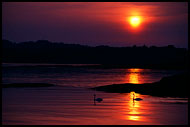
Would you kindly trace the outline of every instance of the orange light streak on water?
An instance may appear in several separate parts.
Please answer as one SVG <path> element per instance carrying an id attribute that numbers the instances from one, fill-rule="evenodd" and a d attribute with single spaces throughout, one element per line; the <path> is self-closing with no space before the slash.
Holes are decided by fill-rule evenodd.
<path id="1" fill-rule="evenodd" d="M 130 73 L 128 76 L 129 83 L 138 84 L 142 83 L 140 81 L 141 76 L 140 73 L 142 70 L 143 69 L 131 68 L 133 69 L 128 69 L 128 70 Z"/>
<path id="2" fill-rule="evenodd" d="M 139 74 L 133 73 L 132 72 L 129 76 L 129 83 L 139 84 Z"/>
<path id="3" fill-rule="evenodd" d="M 129 99 L 130 99 L 128 104 L 129 110 L 128 114 L 130 114 L 125 118 L 128 120 L 138 121 L 142 121 L 143 117 L 142 119 L 142 116 L 138 116 L 142 113 L 139 111 L 140 106 L 141 106 L 139 101 L 137 101 L 133 100 L 133 94 L 135 94 L 135 96 L 139 96 L 139 94 L 134 93 L 136 92 L 131 92 L 130 95 Z"/>

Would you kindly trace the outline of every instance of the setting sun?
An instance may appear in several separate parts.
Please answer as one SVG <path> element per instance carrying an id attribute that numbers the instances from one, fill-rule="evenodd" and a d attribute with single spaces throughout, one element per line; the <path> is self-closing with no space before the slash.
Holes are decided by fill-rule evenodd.
<path id="1" fill-rule="evenodd" d="M 133 16 L 129 18 L 129 22 L 131 26 L 136 27 L 138 27 L 139 26 L 141 22 L 141 18 L 138 16 Z"/>

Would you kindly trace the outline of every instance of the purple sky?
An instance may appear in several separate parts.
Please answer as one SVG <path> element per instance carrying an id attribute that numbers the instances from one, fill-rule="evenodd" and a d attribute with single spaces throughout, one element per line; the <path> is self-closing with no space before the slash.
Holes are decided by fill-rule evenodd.
<path id="1" fill-rule="evenodd" d="M 148 46 L 154 45 L 159 46 L 174 45 L 177 47 L 188 47 L 188 2 L 3 2 L 2 7 L 2 38 L 17 42 L 26 41 L 33 41 L 45 39 L 50 41 L 82 44 L 94 46 L 99 45 L 122 46 L 129 46 L 136 45 L 140 46 L 144 44 Z M 142 21 L 138 28 L 131 28 L 127 19 L 129 16 L 142 16 Z"/>

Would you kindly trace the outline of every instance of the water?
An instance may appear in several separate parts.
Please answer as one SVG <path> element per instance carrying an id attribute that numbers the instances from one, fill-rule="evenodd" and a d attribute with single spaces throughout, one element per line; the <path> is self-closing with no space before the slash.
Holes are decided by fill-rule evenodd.
<path id="1" fill-rule="evenodd" d="M 93 95 L 94 91 L 89 90 L 81 88 L 69 87 L 56 87 L 54 88 L 26 88 L 22 89 L 14 88 L 3 89 L 2 110 L 2 115 L 3 125 L 155 125 L 183 125 L 187 124 L 188 120 L 188 112 L 187 99 L 182 98 L 166 98 L 154 97 L 146 95 L 136 94 L 137 97 L 143 98 L 142 101 L 132 101 L 132 94 L 128 93 L 124 94 L 112 93 L 96 92 L 97 97 L 103 97 L 103 102 L 94 104 L 93 99 Z"/>
<path id="2" fill-rule="evenodd" d="M 140 69 L 130 68 L 132 69 L 104 69 L 90 68 L 86 68 L 81 65 L 81 67 L 79 68 L 73 67 L 57 66 L 49 64 L 44 64 L 41 66 L 36 66 L 40 64 L 4 64 L 3 67 L 2 78 L 2 82 L 5 83 L 37 83 L 35 82 L 42 83 L 50 83 L 58 85 L 66 86 L 85 87 L 90 87 L 106 85 L 125 83 L 135 83 L 139 84 L 144 83 L 149 83 L 157 81 L 159 81 L 162 77 L 180 73 L 181 71 L 172 70 Z"/>
<path id="3" fill-rule="evenodd" d="M 152 82 L 160 80 L 164 76 L 172 75 L 180 72 L 181 71 L 169 70 L 171 71 L 161 70 L 139 69 L 106 69 L 84 68 L 85 67 L 75 68 L 48 66 L 44 65 L 39 67 L 33 65 L 28 66 L 15 64 L 8 65 L 10 66 L 3 65 L 3 83 L 28 82 L 41 82 L 57 84 L 58 86 L 53 87 L 35 88 L 3 88 L 2 93 L 2 121 L 3 125 L 188 125 L 188 98 L 174 98 L 166 97 L 168 98 L 157 97 L 135 93 L 135 96 L 144 99 L 141 101 L 133 101 L 133 93 L 125 93 L 121 94 L 117 93 L 108 93 L 96 91 L 97 97 L 103 98 L 103 102 L 94 104 L 93 95 L 96 92 L 87 88 L 102 85 L 107 85 L 117 83 L 137 83 Z"/>

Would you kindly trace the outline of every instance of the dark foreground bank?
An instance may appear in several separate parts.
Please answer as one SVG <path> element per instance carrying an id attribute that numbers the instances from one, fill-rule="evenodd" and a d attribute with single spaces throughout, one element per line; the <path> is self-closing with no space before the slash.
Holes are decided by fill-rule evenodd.
<path id="1" fill-rule="evenodd" d="M 101 91 L 117 93 L 127 93 L 133 91 L 137 92 L 138 93 L 155 96 L 170 97 L 188 97 L 188 95 L 187 88 L 188 90 L 187 83 L 187 73 L 182 73 L 184 74 L 180 74 L 172 76 L 162 78 L 160 81 L 152 83 L 136 84 L 132 84 L 128 83 L 124 84 L 117 84 L 102 86 L 96 87 L 91 89 L 97 89 L 95 90 Z"/>

